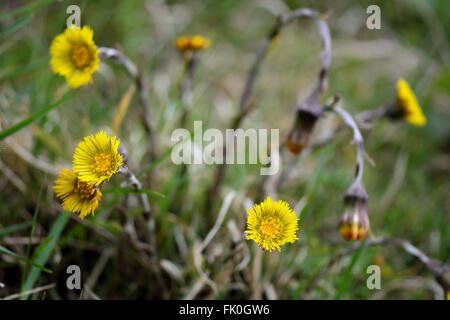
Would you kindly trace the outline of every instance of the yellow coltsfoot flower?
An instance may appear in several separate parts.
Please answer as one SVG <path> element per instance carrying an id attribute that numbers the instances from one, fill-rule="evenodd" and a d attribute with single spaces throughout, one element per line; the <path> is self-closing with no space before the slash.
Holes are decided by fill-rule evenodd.
<path id="1" fill-rule="evenodd" d="M 405 79 L 401 78 L 397 82 L 397 104 L 399 108 L 402 112 L 404 119 L 411 124 L 418 126 L 422 126 L 426 124 L 426 118 L 418 102 L 414 93 Z"/>
<path id="2" fill-rule="evenodd" d="M 284 244 L 288 242 L 292 243 L 298 240 L 296 233 L 298 229 L 298 219 L 294 211 L 292 211 L 287 203 L 281 200 L 274 202 L 269 196 L 267 199 L 251 208 L 247 210 L 248 218 L 247 222 L 246 239 L 249 240 L 253 240 L 264 249 L 271 252 L 274 249 L 281 251 L 280 247 Z"/>
<path id="3" fill-rule="evenodd" d="M 210 46 L 210 40 L 202 36 L 197 35 L 190 38 L 190 49 L 196 51 L 198 51 L 206 49 Z"/>
<path id="4" fill-rule="evenodd" d="M 73 165 L 73 169 L 78 175 L 80 180 L 96 186 L 109 179 L 118 172 L 119 167 L 123 165 L 123 156 L 118 151 L 120 140 L 115 137 L 109 137 L 106 132 L 102 131 L 94 135 L 83 138 L 85 139 L 79 143 L 74 153 Z"/>
<path id="5" fill-rule="evenodd" d="M 175 48 L 179 51 L 183 52 L 188 50 L 189 48 L 190 42 L 190 38 L 185 36 L 181 36 L 177 38 L 176 38 L 173 44 Z"/>
<path id="6" fill-rule="evenodd" d="M 209 39 L 202 36 L 197 35 L 191 37 L 183 36 L 176 38 L 174 42 L 174 46 L 177 50 L 181 52 L 194 51 L 200 51 L 205 49 L 209 47 L 210 45 L 210 41 Z"/>
<path id="7" fill-rule="evenodd" d="M 50 48 L 51 59 L 50 64 L 54 73 L 60 74 L 65 77 L 70 88 L 77 88 L 92 81 L 92 74 L 98 69 L 99 63 L 99 52 L 93 40 L 93 30 L 86 26 L 81 29 L 74 26 L 66 29 L 62 34 L 55 37 Z"/>
<path id="8" fill-rule="evenodd" d="M 62 169 L 59 173 L 59 178 L 55 181 L 55 185 L 53 188 L 56 194 L 62 201 L 63 210 L 70 212 L 78 213 L 80 218 L 83 219 L 90 214 L 94 215 L 94 211 L 97 207 L 102 195 L 99 189 L 85 182 L 80 181 L 76 173 L 67 169 Z"/>

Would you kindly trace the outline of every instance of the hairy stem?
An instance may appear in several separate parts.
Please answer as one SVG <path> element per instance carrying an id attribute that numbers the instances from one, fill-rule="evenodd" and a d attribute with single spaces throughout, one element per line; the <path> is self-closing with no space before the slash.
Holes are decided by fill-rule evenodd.
<path id="1" fill-rule="evenodd" d="M 150 154 L 151 161 L 154 161 L 156 157 L 156 141 L 154 136 L 154 132 L 152 124 L 150 99 L 148 91 L 148 87 L 142 75 L 135 64 L 119 50 L 113 48 L 99 47 L 100 53 L 100 57 L 111 60 L 121 65 L 134 80 L 139 92 L 139 97 L 141 102 L 143 115 L 142 120 L 143 125 L 148 137 L 148 147 Z"/>
<path id="2" fill-rule="evenodd" d="M 318 26 L 321 37 L 324 44 L 324 48 L 321 55 L 322 65 L 316 88 L 311 95 L 317 97 L 324 89 L 326 85 L 326 81 L 331 58 L 331 43 L 329 30 L 325 19 L 321 19 L 319 11 L 307 8 L 303 8 L 289 12 L 283 15 L 279 15 L 275 24 L 259 49 L 248 75 L 239 103 L 239 112 L 233 119 L 231 123 L 231 128 L 234 129 L 239 127 L 244 119 L 251 109 L 250 99 L 258 76 L 262 65 L 273 42 L 285 26 L 297 19 L 306 18 L 315 19 Z M 225 175 L 226 169 L 225 163 L 218 166 L 212 186 L 210 187 L 206 201 L 206 208 L 210 209 L 216 198 Z M 223 156 L 226 156 L 226 148 L 224 148 Z"/>

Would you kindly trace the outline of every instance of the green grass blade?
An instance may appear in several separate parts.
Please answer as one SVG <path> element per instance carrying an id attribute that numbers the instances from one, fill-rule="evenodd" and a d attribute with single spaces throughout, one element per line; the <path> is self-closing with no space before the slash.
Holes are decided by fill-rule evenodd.
<path id="1" fill-rule="evenodd" d="M 29 15 L 24 18 L 21 19 L 15 23 L 1 31 L 0 32 L 0 38 L 4 37 L 12 33 L 20 28 L 29 22 L 31 15 Z"/>
<path id="2" fill-rule="evenodd" d="M 0 252 L 15 258 L 24 262 L 27 264 L 34 266 L 37 270 L 41 270 L 48 273 L 52 273 L 52 270 L 49 269 L 41 265 L 26 258 L 19 255 L 4 247 L 0 245 Z"/>
<path id="3" fill-rule="evenodd" d="M 5 70 L 4 72 L 0 73 L 0 81 L 6 79 L 10 81 L 16 77 L 36 70 L 45 66 L 48 66 L 49 62 L 49 57 L 48 55 L 45 57 L 32 62 L 27 65 L 18 67 L 12 70 L 7 71 Z"/>
<path id="4" fill-rule="evenodd" d="M 49 4 L 56 1 L 57 0 L 39 0 L 34 2 L 15 9 L 11 10 L 7 12 L 3 13 L 0 14 L 0 20 L 5 18 L 11 16 L 19 14 L 24 14 L 32 12 L 40 8 L 41 7 Z"/>
<path id="5" fill-rule="evenodd" d="M 61 234 L 71 215 L 71 214 L 66 212 L 62 212 L 51 228 L 48 238 L 49 241 L 44 242 L 38 247 L 34 256 L 33 261 L 38 264 L 43 265 L 46 263 L 58 241 Z M 29 290 L 33 287 L 40 274 L 41 270 L 37 268 L 33 267 L 30 271 L 23 286 L 21 292 Z M 22 296 L 21 299 L 24 300 L 28 299 L 28 296 Z"/>
<path id="6" fill-rule="evenodd" d="M 58 101 L 48 106 L 15 125 L 1 132 L 0 133 L 0 141 L 20 130 L 36 120 L 47 113 L 61 105 L 64 102 L 75 96 L 75 95 L 79 93 L 79 91 L 75 91 L 67 95 Z"/>
<path id="7" fill-rule="evenodd" d="M 27 223 L 22 223 L 13 225 L 8 227 L 6 227 L 1 230 L 0 231 L 0 238 L 11 233 L 12 233 L 24 230 L 30 227 L 31 226 L 31 222 L 25 222 Z"/>
<path id="8" fill-rule="evenodd" d="M 143 189 L 137 190 L 133 188 L 115 188 L 111 189 L 103 189 L 101 192 L 104 194 L 117 194 L 136 193 L 141 193 L 162 198 L 163 198 L 167 197 L 164 194 L 150 190 L 146 189 Z"/>
<path id="9" fill-rule="evenodd" d="M 28 245 L 27 245 L 25 257 L 29 258 L 31 249 L 32 239 L 34 232 L 37 219 L 37 215 L 38 215 L 41 198 L 43 189 L 44 186 L 46 181 L 47 176 L 46 174 L 44 178 L 40 188 L 37 200 L 35 207 L 31 229 L 30 231 Z M 23 271 L 21 286 L 23 284 L 25 280 L 25 276 L 28 270 L 26 266 Z"/>
<path id="10" fill-rule="evenodd" d="M 175 189 L 180 183 L 180 177 L 179 173 L 181 169 L 181 166 L 177 166 L 173 171 L 172 177 L 168 183 L 166 185 L 164 190 L 168 197 L 160 201 L 159 210 L 156 218 L 160 218 L 169 208 L 169 207 L 173 200 L 173 192 Z"/>
<path id="11" fill-rule="evenodd" d="M 339 300 L 344 292 L 348 290 L 348 288 L 350 285 L 350 280 L 352 271 L 355 265 L 362 253 L 365 247 L 365 240 L 363 240 L 358 248 L 354 253 L 352 257 L 351 261 L 342 279 L 339 284 L 339 286 L 337 289 L 337 293 L 335 297 L 335 299 Z"/>

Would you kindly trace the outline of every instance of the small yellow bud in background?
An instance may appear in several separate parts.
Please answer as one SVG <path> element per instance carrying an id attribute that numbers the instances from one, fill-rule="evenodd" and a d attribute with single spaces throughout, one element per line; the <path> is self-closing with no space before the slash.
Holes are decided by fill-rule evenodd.
<path id="1" fill-rule="evenodd" d="M 209 39 L 202 36 L 197 35 L 191 37 L 183 36 L 176 38 L 173 45 L 177 50 L 181 52 L 192 51 L 200 51 L 205 49 L 209 47 L 210 45 L 210 41 Z"/>
<path id="2" fill-rule="evenodd" d="M 210 40 L 204 37 L 200 36 L 192 36 L 190 40 L 190 49 L 194 50 L 195 51 L 203 50 L 209 47 L 210 43 Z"/>
<path id="3" fill-rule="evenodd" d="M 183 36 L 181 37 L 176 38 L 174 42 L 174 46 L 177 50 L 181 51 L 185 51 L 189 49 L 189 45 L 190 41 L 188 37 Z"/>

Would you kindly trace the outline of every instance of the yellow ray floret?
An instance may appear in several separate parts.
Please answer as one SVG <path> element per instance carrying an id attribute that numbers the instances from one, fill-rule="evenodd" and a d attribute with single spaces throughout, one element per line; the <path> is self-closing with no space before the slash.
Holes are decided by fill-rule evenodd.
<path id="1" fill-rule="evenodd" d="M 62 169 L 59 173 L 59 178 L 55 181 L 55 185 L 53 188 L 56 194 L 62 201 L 63 210 L 70 212 L 78 213 L 80 218 L 83 219 L 90 214 L 94 215 L 94 211 L 97 207 L 102 195 L 102 193 L 95 187 L 79 180 L 77 174 L 67 169 Z"/>
<path id="2" fill-rule="evenodd" d="M 416 98 L 414 93 L 405 79 L 400 78 L 397 82 L 397 99 L 398 105 L 401 109 L 404 115 L 405 120 L 411 124 L 418 126 L 422 126 L 426 124 L 426 118 Z"/>
<path id="3" fill-rule="evenodd" d="M 84 138 L 84 140 L 79 143 L 74 153 L 73 165 L 73 169 L 78 175 L 80 180 L 96 186 L 100 185 L 103 182 L 110 179 L 112 175 L 116 174 L 120 166 L 123 165 L 123 157 L 118 151 L 120 140 L 114 136 L 110 137 L 103 130 L 95 135 L 92 135 Z"/>
<path id="4" fill-rule="evenodd" d="M 99 52 L 93 40 L 93 32 L 89 27 L 85 26 L 81 29 L 74 26 L 66 29 L 63 33 L 56 36 L 51 45 L 50 50 L 51 58 L 50 62 L 53 72 L 61 75 L 65 77 L 70 88 L 77 88 L 92 81 L 92 74 L 98 69 L 99 63 Z"/>
<path id="5" fill-rule="evenodd" d="M 274 249 L 281 251 L 280 247 L 284 244 L 288 242 L 292 243 L 298 240 L 296 233 L 298 229 L 298 219 L 295 213 L 291 210 L 286 202 L 279 200 L 275 202 L 269 197 L 266 200 L 259 204 L 254 205 L 254 207 L 247 210 L 248 217 L 246 234 L 247 232 L 247 240 L 253 240 L 264 249 L 270 251 Z"/>

